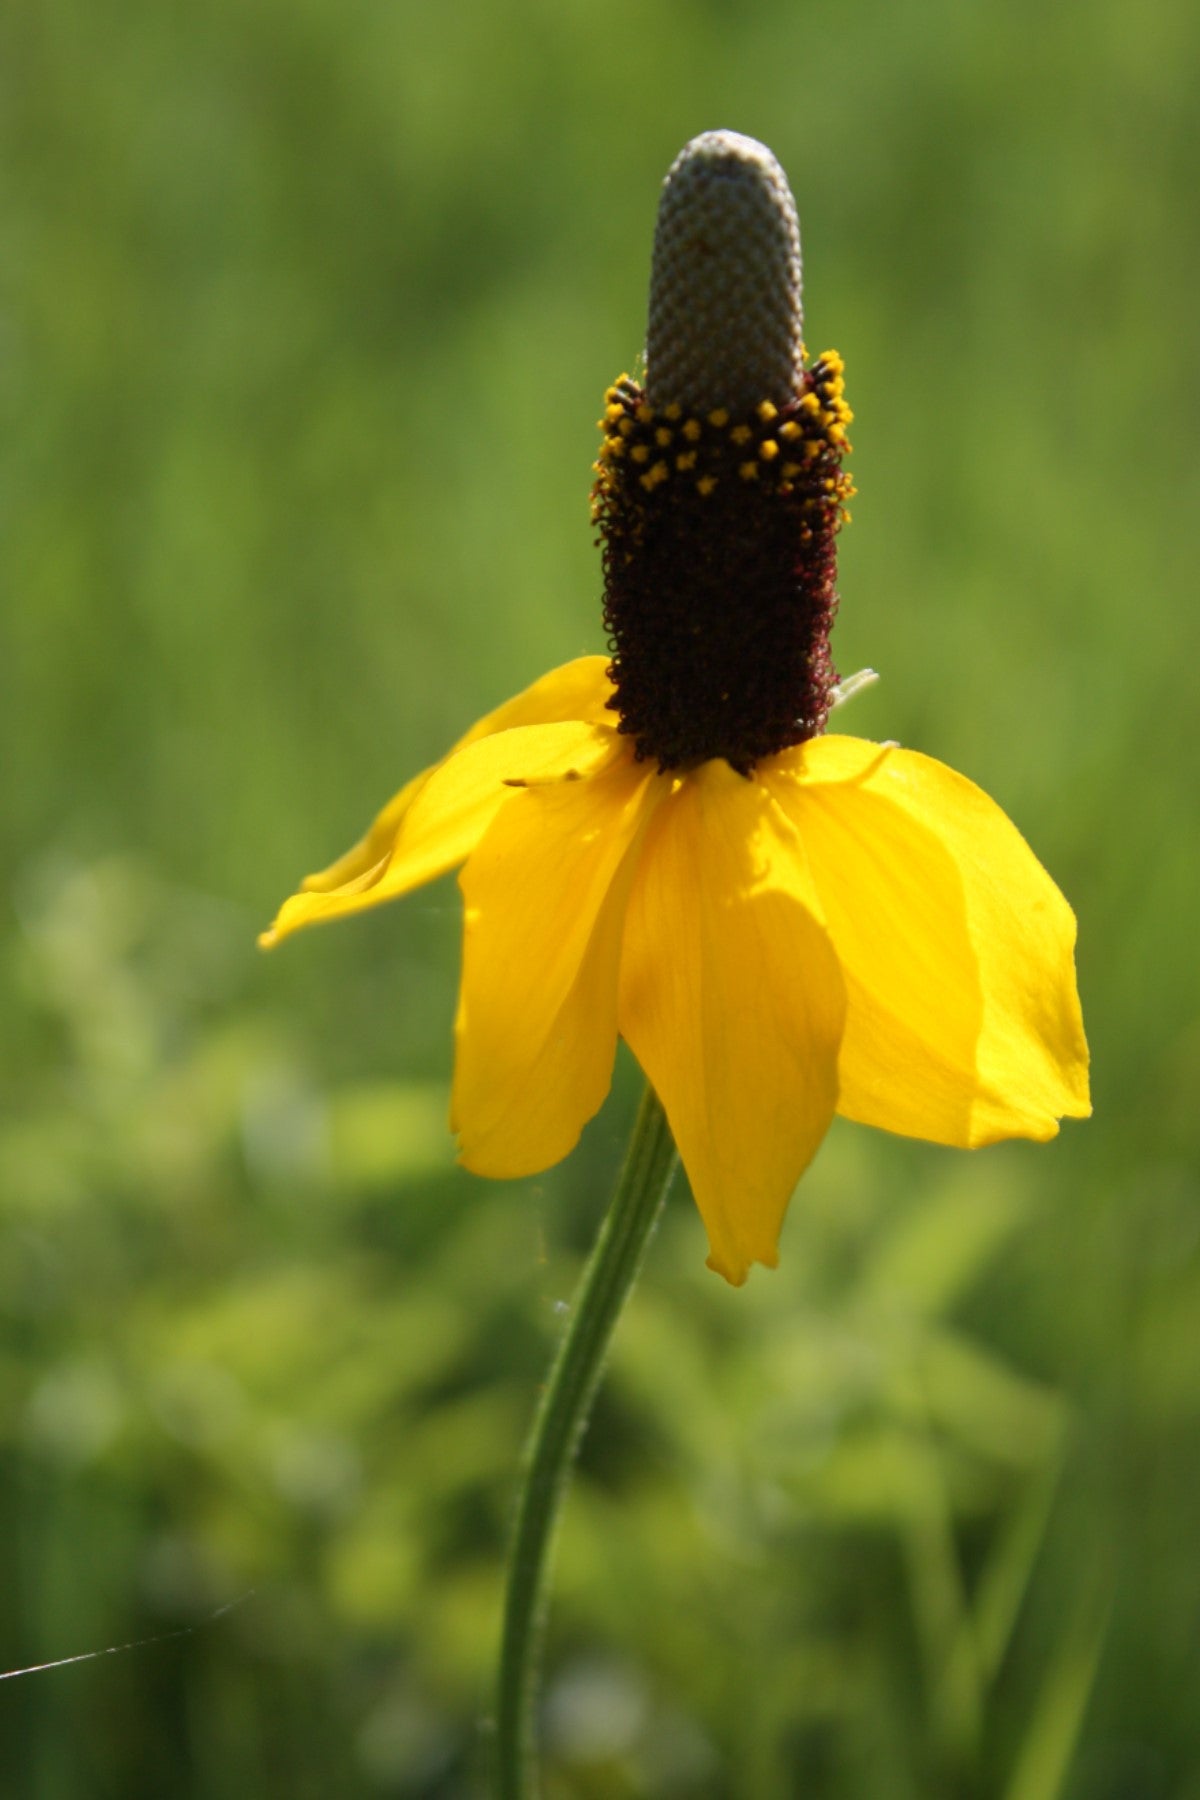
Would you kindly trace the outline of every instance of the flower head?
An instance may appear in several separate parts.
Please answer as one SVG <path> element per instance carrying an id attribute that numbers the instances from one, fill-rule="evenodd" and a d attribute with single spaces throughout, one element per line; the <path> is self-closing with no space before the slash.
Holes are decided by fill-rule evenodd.
<path id="1" fill-rule="evenodd" d="M 969 1148 L 1009 1137 L 1051 1138 L 1061 1117 L 1088 1114 L 1087 1057 L 1073 969 L 1074 916 L 1060 893 L 1001 809 L 965 778 L 919 753 L 824 732 L 838 694 L 827 641 L 835 607 L 836 541 L 850 493 L 842 361 L 831 351 L 810 362 L 801 343 L 799 239 L 794 204 L 778 162 L 752 139 L 715 131 L 687 145 L 665 180 L 656 239 L 644 385 L 622 375 L 607 394 L 592 503 L 604 548 L 605 614 L 613 657 L 588 656 L 551 672 L 479 723 L 438 763 L 402 788 L 354 850 L 287 900 L 263 942 L 394 899 L 460 864 L 466 920 L 451 1119 L 466 1167 L 497 1178 L 530 1175 L 563 1158 L 607 1095 L 618 1036 L 623 1036 L 662 1100 L 710 1240 L 710 1266 L 739 1284 L 755 1260 L 774 1266 L 786 1203 L 836 1113 L 906 1135 Z"/>

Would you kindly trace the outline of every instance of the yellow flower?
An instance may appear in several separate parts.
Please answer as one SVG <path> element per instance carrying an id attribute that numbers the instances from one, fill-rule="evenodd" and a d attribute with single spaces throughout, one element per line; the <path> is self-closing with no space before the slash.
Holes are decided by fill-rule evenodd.
<path id="1" fill-rule="evenodd" d="M 969 781 L 923 754 L 827 735 L 760 761 L 747 778 L 716 758 L 681 776 L 636 762 L 629 739 L 612 727 L 605 657 L 594 656 L 560 667 L 478 724 L 449 756 L 402 789 L 357 849 L 286 901 L 266 941 L 394 899 L 460 864 L 466 916 L 452 1111 L 464 1165 L 482 1175 L 513 1178 L 541 1171 L 567 1154 L 608 1091 L 618 1032 L 625 1038 L 662 1100 L 710 1238 L 710 1265 L 737 1284 L 756 1260 L 773 1266 L 786 1202 L 835 1114 L 942 1144 L 974 1147 L 1008 1137 L 1052 1138 L 1060 1117 L 1088 1114 L 1087 1057 L 1073 973 L 1074 916 L 1004 812 Z"/>
<path id="2" fill-rule="evenodd" d="M 606 619 L 616 653 L 567 663 L 476 724 L 442 761 L 407 783 L 356 848 L 286 901 L 263 942 L 394 899 L 460 865 L 465 924 L 451 1119 L 465 1166 L 489 1177 L 528 1177 L 565 1157 L 608 1093 L 618 1036 L 624 1037 L 661 1099 L 709 1237 L 711 1267 L 740 1284 L 755 1260 L 773 1267 L 785 1206 L 835 1114 L 935 1143 L 974 1148 L 1007 1137 L 1052 1138 L 1062 1117 L 1088 1114 L 1087 1056 L 1073 969 L 1074 916 L 1004 812 L 968 780 L 921 753 L 822 732 L 837 695 L 827 644 L 834 606 L 834 542 L 849 494 L 841 359 L 830 351 L 806 368 L 799 342 L 797 239 L 784 356 L 725 385 L 679 346 L 678 307 L 670 305 L 680 240 L 664 201 L 652 288 L 646 389 L 625 377 L 609 390 L 594 505 L 605 547 Z M 782 217 L 778 166 L 761 147 L 723 132 L 694 141 L 672 170 L 676 205 L 725 205 L 743 175 Z M 698 422 L 683 430 L 699 461 L 662 463 L 653 481 L 631 452 L 662 428 L 660 415 Z M 783 439 L 794 459 L 747 454 L 746 445 Z M 656 296 L 676 335 L 665 350 L 656 335 Z M 711 336 L 724 353 L 733 336 L 719 320 Z"/>

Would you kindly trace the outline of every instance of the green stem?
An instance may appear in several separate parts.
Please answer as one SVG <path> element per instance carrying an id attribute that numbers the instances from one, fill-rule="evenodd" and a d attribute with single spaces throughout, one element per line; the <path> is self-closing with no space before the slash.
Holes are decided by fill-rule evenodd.
<path id="1" fill-rule="evenodd" d="M 670 1128 L 656 1095 L 646 1086 L 618 1184 L 586 1268 L 540 1404 L 526 1460 L 509 1562 L 498 1688 L 496 1747 L 496 1800 L 534 1800 L 537 1790 L 534 1736 L 534 1710 L 550 1558 L 557 1521 L 601 1376 L 613 1330 L 635 1281 L 678 1163 Z"/>

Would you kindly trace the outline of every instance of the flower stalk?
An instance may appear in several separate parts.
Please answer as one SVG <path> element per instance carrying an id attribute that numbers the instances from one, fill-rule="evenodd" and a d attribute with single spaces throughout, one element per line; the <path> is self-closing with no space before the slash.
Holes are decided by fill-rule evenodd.
<path id="1" fill-rule="evenodd" d="M 586 1267 L 538 1411 L 526 1457 L 508 1565 L 497 1696 L 495 1762 L 497 1800 L 533 1800 L 536 1795 L 535 1720 L 539 1663 L 556 1527 L 618 1318 L 633 1288 L 678 1165 L 678 1155 L 663 1108 L 648 1084 L 637 1116 L 616 1190 Z"/>

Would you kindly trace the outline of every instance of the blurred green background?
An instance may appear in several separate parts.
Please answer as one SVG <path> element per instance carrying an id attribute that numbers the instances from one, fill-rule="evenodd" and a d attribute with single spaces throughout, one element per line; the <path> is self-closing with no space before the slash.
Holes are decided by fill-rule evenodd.
<path id="1" fill-rule="evenodd" d="M 726 124 L 769 141 L 793 178 L 805 230 L 809 345 L 846 354 L 860 495 L 844 546 L 838 665 L 883 671 L 847 728 L 925 748 L 978 779 L 1015 817 L 1076 906 L 1097 1115 L 1052 1144 L 957 1155 L 838 1124 L 792 1206 L 780 1269 L 735 1292 L 705 1272 L 700 1221 L 679 1193 L 622 1331 L 564 1530 L 548 1648 L 547 1795 L 735 1800 L 1185 1800 L 1200 1795 L 1200 1026 L 1197 1002 L 1197 350 L 1200 16 L 1186 0 L 887 4 L 350 0 L 42 0 L 5 8 L 0 26 L 0 388 L 3 404 L 0 851 L 8 894 L 0 953 L 0 1669 L 174 1632 L 149 1648 L 0 1684 L 0 1789 L 36 1800 L 471 1795 L 481 1791 L 505 1532 L 530 1408 L 631 1121 L 638 1083 L 628 1061 L 577 1155 L 539 1181 L 489 1186 L 455 1170 L 444 1126 L 460 918 L 454 882 L 261 959 L 252 938 L 299 875 L 343 850 L 389 793 L 483 711 L 557 661 L 602 647 L 587 497 L 601 390 L 638 353 L 657 184 L 687 137 Z"/>

